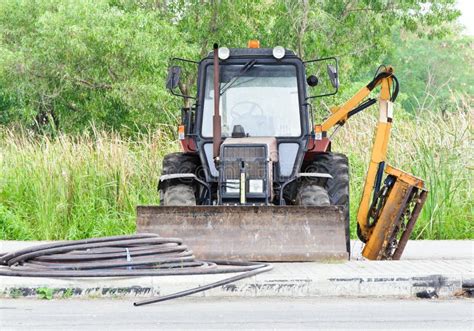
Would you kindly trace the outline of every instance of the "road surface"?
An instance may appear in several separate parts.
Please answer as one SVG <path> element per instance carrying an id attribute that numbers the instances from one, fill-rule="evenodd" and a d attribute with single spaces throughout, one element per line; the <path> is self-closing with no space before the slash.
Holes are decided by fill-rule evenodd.
<path id="1" fill-rule="evenodd" d="M 470 330 L 474 329 L 474 303 L 473 299 L 434 300 L 425 299 L 401 300 L 332 298 L 260 298 L 246 299 L 186 298 L 149 306 L 133 307 L 130 300 L 111 300 L 99 299 L 91 300 L 69 299 L 47 301 L 32 299 L 4 299 L 0 301 L 0 330 L 7 330 L 115 330 L 138 329 L 142 330 L 175 329 L 352 329 L 431 329 Z"/>

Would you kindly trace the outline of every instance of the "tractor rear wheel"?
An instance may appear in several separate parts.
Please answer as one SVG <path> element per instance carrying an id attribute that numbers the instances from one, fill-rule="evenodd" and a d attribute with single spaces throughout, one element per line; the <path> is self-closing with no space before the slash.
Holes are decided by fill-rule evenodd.
<path id="1" fill-rule="evenodd" d="M 344 210 L 345 225 L 346 243 L 347 252 L 350 254 L 350 219 L 349 210 L 350 206 L 349 193 L 349 168 L 348 159 L 346 155 L 339 153 L 332 153 L 328 152 L 326 153 L 317 154 L 313 161 L 306 167 L 306 172 L 317 172 L 330 174 L 332 178 L 327 180 L 326 184 L 324 186 L 329 197 L 330 205 L 336 205 L 343 206 Z"/>
<path id="2" fill-rule="evenodd" d="M 196 205 L 196 200 L 197 189 L 191 179 L 175 179 L 162 184 L 159 189 L 160 199 L 160 205 L 171 206 L 189 206 Z M 162 165 L 162 175 L 188 173 L 197 174 L 199 166 L 199 157 L 193 154 L 179 153 L 171 153 L 164 157 Z"/>

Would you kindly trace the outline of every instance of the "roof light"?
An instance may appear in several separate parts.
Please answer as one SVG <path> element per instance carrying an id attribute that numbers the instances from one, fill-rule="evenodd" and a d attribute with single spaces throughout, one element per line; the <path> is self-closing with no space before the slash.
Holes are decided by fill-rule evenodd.
<path id="1" fill-rule="evenodd" d="M 248 43 L 248 48 L 260 48 L 260 45 L 259 40 L 258 40 L 252 39 L 254 40 L 249 40 Z"/>
<path id="2" fill-rule="evenodd" d="M 222 60 L 226 60 L 230 55 L 230 50 L 226 47 L 220 47 L 218 50 L 218 57 Z"/>
<path id="3" fill-rule="evenodd" d="M 277 59 L 282 59 L 285 55 L 285 49 L 281 46 L 277 46 L 273 48 L 273 56 Z"/>

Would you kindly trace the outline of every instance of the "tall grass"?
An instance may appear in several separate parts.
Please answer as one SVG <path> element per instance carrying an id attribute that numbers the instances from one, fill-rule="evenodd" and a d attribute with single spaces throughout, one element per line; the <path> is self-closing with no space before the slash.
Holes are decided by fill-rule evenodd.
<path id="1" fill-rule="evenodd" d="M 413 238 L 422 239 L 474 239 L 474 199 L 472 186 L 474 166 L 473 158 L 474 150 L 472 135 L 474 117 L 472 110 L 453 113 L 440 114 L 428 111 L 412 116 L 404 113 L 396 114 L 389 146 L 388 163 L 425 180 L 426 186 L 429 191 L 428 197 L 414 231 Z M 365 113 L 349 121 L 345 130 L 340 130 L 334 141 L 334 150 L 345 152 L 349 156 L 351 169 L 351 202 L 352 234 L 355 235 L 355 218 L 370 155 L 376 118 L 376 109 L 369 113 Z"/>
<path id="2" fill-rule="evenodd" d="M 3 239 L 76 239 L 103 235 L 132 233 L 135 229 L 135 207 L 139 204 L 158 204 L 156 185 L 159 176 L 162 156 L 178 146 L 159 132 L 144 134 L 133 140 L 123 138 L 117 135 L 100 132 L 77 137 L 61 135 L 53 139 L 46 137 L 31 137 L 25 132 L 4 131 L 0 141 L 0 222 Z"/>
<path id="3" fill-rule="evenodd" d="M 0 133 L 0 215 L 1 239 L 74 239 L 104 235 L 130 233 L 135 230 L 135 206 L 139 204 L 158 204 L 156 189 L 162 158 L 165 154 L 178 149 L 178 145 L 162 132 L 143 134 L 133 139 L 127 139 L 115 134 L 100 132 L 78 136 L 59 135 L 55 138 L 31 136 L 27 131 L 3 129 Z M 473 158 L 472 132 L 473 112 L 459 112 L 442 116 L 431 112 L 422 113 L 415 117 L 405 115 L 401 112 L 395 121 L 390 146 L 389 163 L 424 179 L 431 193 L 415 229 L 415 237 L 421 239 L 474 238 L 473 223 L 473 200 L 472 185 Z M 333 150 L 344 152 L 349 155 L 351 166 L 351 198 L 352 232 L 355 227 L 355 217 L 368 162 L 376 117 L 375 113 L 359 114 L 335 135 Z"/>

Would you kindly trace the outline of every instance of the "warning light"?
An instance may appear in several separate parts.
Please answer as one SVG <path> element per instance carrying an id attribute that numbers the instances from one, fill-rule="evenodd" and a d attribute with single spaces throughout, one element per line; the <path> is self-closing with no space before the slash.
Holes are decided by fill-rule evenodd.
<path id="1" fill-rule="evenodd" d="M 259 40 L 258 40 L 252 39 L 254 40 L 249 40 L 248 43 L 248 48 L 260 48 L 260 45 Z"/>
<path id="2" fill-rule="evenodd" d="M 184 125 L 179 125 L 178 128 L 178 136 L 179 140 L 184 140 L 185 138 L 185 129 Z"/>

